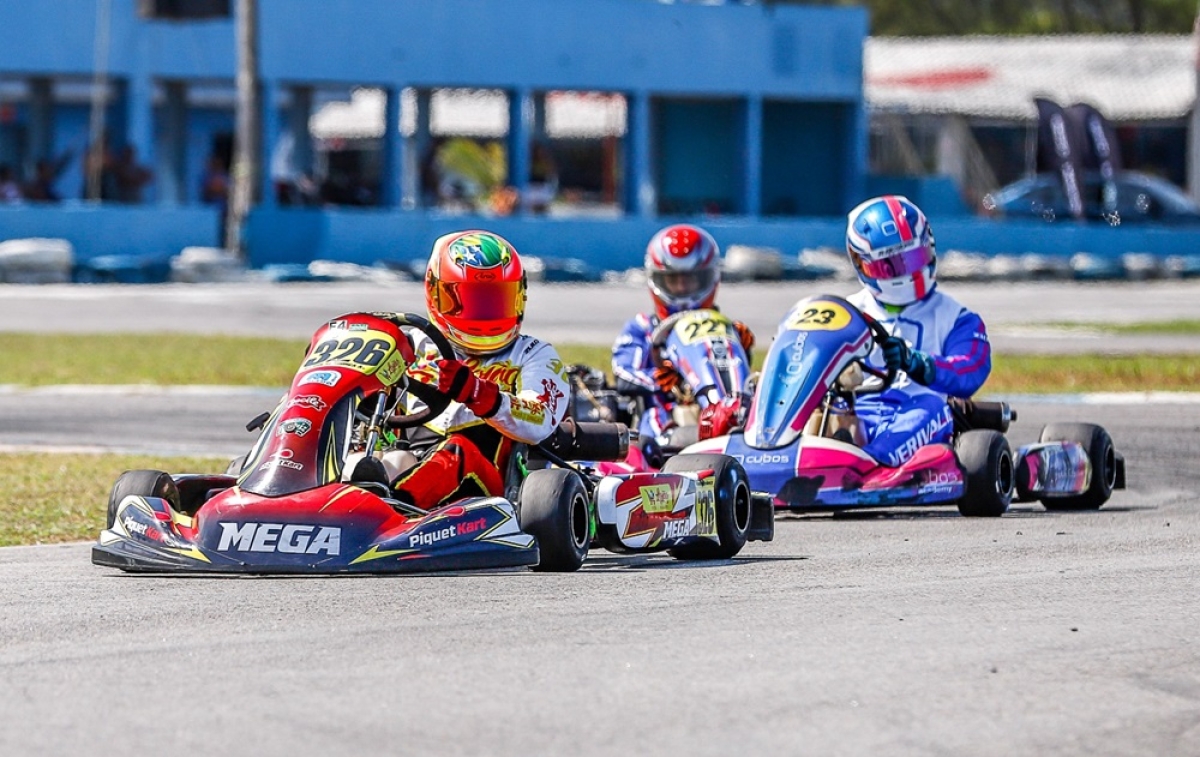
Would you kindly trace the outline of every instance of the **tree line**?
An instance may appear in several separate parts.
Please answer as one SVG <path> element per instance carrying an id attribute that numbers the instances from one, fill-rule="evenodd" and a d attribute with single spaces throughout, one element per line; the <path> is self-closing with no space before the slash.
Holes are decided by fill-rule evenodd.
<path id="1" fill-rule="evenodd" d="M 1039 35 L 1044 34 L 1152 33 L 1183 34 L 1191 32 L 1198 12 L 1198 0 L 825 0 L 761 0 L 765 4 L 787 4 L 841 6 L 866 6 L 870 13 L 870 35 L 877 36 Z"/>

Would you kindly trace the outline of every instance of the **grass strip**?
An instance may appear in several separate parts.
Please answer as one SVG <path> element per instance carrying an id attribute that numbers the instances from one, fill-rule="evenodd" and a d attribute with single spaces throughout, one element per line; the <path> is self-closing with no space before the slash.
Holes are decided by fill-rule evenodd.
<path id="1" fill-rule="evenodd" d="M 153 469 L 171 472 L 223 472 L 229 460 L 221 458 L 140 456 L 109 454 L 0 453 L 0 546 L 54 543 L 96 539 L 105 522 L 108 498 L 114 483 L 123 471 L 136 469 Z"/>
<path id="2" fill-rule="evenodd" d="M 1200 354 L 1157 354 L 1135 355 L 1082 354 L 1078 355 L 993 355 L 993 370 L 981 393 L 997 395 L 1099 392 L 1160 391 L 1200 392 Z"/>
<path id="3" fill-rule="evenodd" d="M 92 335 L 58 334 L 30 334 L 3 332 L 0 336 L 0 384 L 35 386 L 66 384 L 108 384 L 285 386 L 289 385 L 307 346 L 307 341 L 248 337 L 169 334 L 114 334 Z"/>
<path id="4" fill-rule="evenodd" d="M 281 387 L 289 385 L 308 343 L 301 340 L 167 334 L 137 335 L 49 335 L 0 332 L 0 383 L 29 386 L 84 384 L 219 385 Z M 1200 391 L 1200 354 L 1151 354 L 1139 355 L 1077 354 L 1052 356 L 994 354 L 993 371 L 983 391 L 991 394 L 1102 391 Z M 611 354 L 607 346 L 565 344 L 557 346 L 565 362 L 608 368 Z M 765 349 L 755 353 L 755 368 L 761 367 Z"/>
<path id="5" fill-rule="evenodd" d="M 1146 322 L 1120 323 L 1056 322 L 1026 324 L 1031 327 L 1070 330 L 1082 330 L 1107 334 L 1124 335 L 1200 335 L 1200 320 L 1188 319 L 1178 319 L 1177 320 Z"/>

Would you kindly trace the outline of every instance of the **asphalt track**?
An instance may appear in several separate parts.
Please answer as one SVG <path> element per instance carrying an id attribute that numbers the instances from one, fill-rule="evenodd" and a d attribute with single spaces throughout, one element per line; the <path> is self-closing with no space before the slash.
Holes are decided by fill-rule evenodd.
<path id="1" fill-rule="evenodd" d="M 952 508 L 779 518 L 775 542 L 750 545 L 735 561 L 682 565 L 665 556 L 631 557 L 594 552 L 578 575 L 538 575 L 524 570 L 398 578 L 181 578 L 133 576 L 91 565 L 87 544 L 0 549 L 0 755 L 214 753 L 240 755 L 395 754 L 1162 755 L 1200 755 L 1200 514 L 1200 407 L 1190 396 L 1105 399 L 1013 400 L 1020 414 L 1009 438 L 1026 443 L 1049 420 L 1092 420 L 1107 427 L 1129 463 L 1129 488 L 1096 513 L 1048 513 L 1035 503 L 1017 505 L 1001 519 L 964 519 Z M 250 443 L 240 424 L 274 400 L 275 390 L 107 393 L 49 390 L 0 392 L 0 444 L 127 450 L 143 443 L 177 452 L 228 453 Z M 275 321 L 274 299 L 187 308 L 163 302 L 201 296 L 201 292 L 84 289 L 104 306 L 37 297 L 0 291 L 0 322 L 6 330 L 126 329 L 100 313 L 141 312 L 129 321 L 154 330 L 198 331 L 246 320 Z M 1010 292 L 1027 309 L 988 322 L 1021 324 L 1078 319 L 1104 305 L 1111 320 L 1195 318 L 1195 286 L 1162 281 L 1137 296 L 1145 310 L 1116 308 L 1134 289 Z M 338 295 L 289 289 L 304 336 Z M 583 290 L 569 300 L 611 303 L 621 296 Z M 332 309 L 381 308 L 390 288 L 375 301 Z M 761 291 L 753 300 L 766 311 L 777 308 Z"/>

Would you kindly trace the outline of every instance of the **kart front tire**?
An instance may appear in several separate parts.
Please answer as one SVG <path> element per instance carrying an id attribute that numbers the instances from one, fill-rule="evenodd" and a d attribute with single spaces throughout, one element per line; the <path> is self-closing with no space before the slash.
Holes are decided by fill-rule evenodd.
<path id="1" fill-rule="evenodd" d="M 681 454 L 669 459 L 663 467 L 663 472 L 677 473 L 713 470 L 716 527 L 719 544 L 703 537 L 669 548 L 668 552 L 672 557 L 682 560 L 706 560 L 729 559 L 737 555 L 745 545 L 750 524 L 751 506 L 751 496 L 747 476 L 741 464 L 734 458 L 725 454 Z"/>
<path id="2" fill-rule="evenodd" d="M 519 520 L 522 530 L 534 536 L 538 544 L 540 560 L 533 570 L 543 572 L 574 572 L 581 567 L 589 550 L 591 538 L 590 524 L 591 510 L 587 491 L 578 473 L 560 468 L 548 468 L 530 471 L 521 486 L 519 496 Z"/>
<path id="3" fill-rule="evenodd" d="M 1045 497 L 1040 500 L 1045 509 L 1051 511 L 1074 511 L 1099 509 L 1110 497 L 1116 482 L 1117 468 L 1115 448 L 1110 436 L 1102 426 L 1085 423 L 1054 423 L 1043 428 L 1039 441 L 1069 441 L 1078 443 L 1086 450 L 1092 469 L 1091 479 L 1087 490 L 1077 496 L 1059 497 Z"/>
<path id="4" fill-rule="evenodd" d="M 121 473 L 111 490 L 108 506 L 106 525 L 109 529 L 114 525 L 119 505 L 128 496 L 155 497 L 167 500 L 171 507 L 181 513 L 181 498 L 176 484 L 168 473 L 156 470 L 132 470 Z"/>
<path id="5" fill-rule="evenodd" d="M 959 512 L 965 517 L 999 517 L 1008 510 L 1015 489 L 1015 471 L 1011 446 L 1004 435 L 994 430 L 982 429 L 967 431 L 959 435 L 954 445 L 956 454 L 965 474 L 965 493 L 958 503 Z"/>

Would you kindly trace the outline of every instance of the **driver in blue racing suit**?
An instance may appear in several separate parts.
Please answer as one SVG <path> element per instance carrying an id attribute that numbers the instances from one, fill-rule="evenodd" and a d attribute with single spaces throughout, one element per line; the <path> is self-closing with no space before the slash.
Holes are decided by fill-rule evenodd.
<path id="1" fill-rule="evenodd" d="M 880 394 L 864 395 L 856 400 L 855 409 L 867 438 L 864 450 L 885 465 L 901 465 L 925 444 L 950 441 L 954 424 L 947 398 L 970 398 L 985 382 L 991 370 L 991 352 L 985 325 L 982 318 L 936 287 L 936 256 L 934 239 L 927 218 L 917 206 L 902 195 L 876 197 L 861 204 L 849 213 L 846 240 L 848 255 L 864 288 L 847 300 L 883 325 L 892 336 L 878 345 L 869 362 L 876 367 L 881 365 L 898 370 L 893 386 Z"/>
<path id="2" fill-rule="evenodd" d="M 647 283 L 654 305 L 654 312 L 638 313 L 625 324 L 612 349 L 612 368 L 618 391 L 624 394 L 642 398 L 644 407 L 638 422 L 639 444 L 652 466 L 659 462 L 656 447 L 666 441 L 666 435 L 673 427 L 674 390 L 683 379 L 677 369 L 666 359 L 656 367 L 650 344 L 652 333 L 662 320 L 673 314 L 689 310 L 716 308 L 714 302 L 720 278 L 720 249 L 711 234 L 702 228 L 688 224 L 675 224 L 659 230 L 648 243 L 644 261 Z M 754 334 L 744 323 L 734 320 L 733 324 L 748 358 L 754 342 Z"/>

